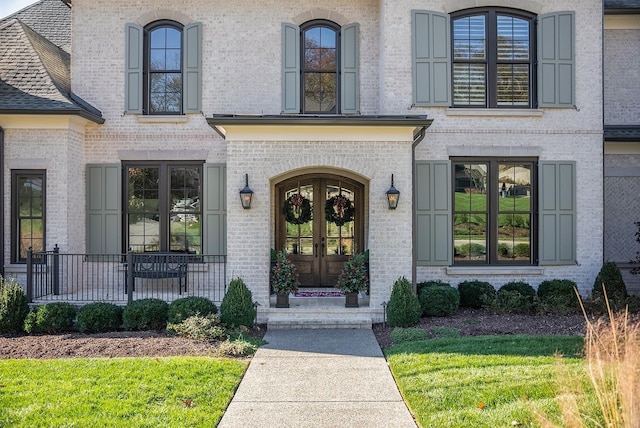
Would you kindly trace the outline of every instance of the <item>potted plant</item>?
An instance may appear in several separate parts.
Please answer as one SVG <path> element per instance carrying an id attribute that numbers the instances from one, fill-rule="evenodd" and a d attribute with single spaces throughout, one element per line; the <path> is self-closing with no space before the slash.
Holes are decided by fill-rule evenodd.
<path id="1" fill-rule="evenodd" d="M 284 249 L 277 252 L 275 256 L 275 264 L 272 268 L 271 277 L 271 285 L 272 289 L 276 294 L 276 308 L 289 308 L 289 293 L 295 293 L 300 285 L 298 271 L 290 256 Z"/>
<path id="2" fill-rule="evenodd" d="M 358 292 L 367 290 L 369 281 L 367 273 L 367 260 L 366 253 L 356 253 L 346 262 L 339 276 L 336 287 L 345 293 L 346 299 L 345 307 L 358 307 Z"/>

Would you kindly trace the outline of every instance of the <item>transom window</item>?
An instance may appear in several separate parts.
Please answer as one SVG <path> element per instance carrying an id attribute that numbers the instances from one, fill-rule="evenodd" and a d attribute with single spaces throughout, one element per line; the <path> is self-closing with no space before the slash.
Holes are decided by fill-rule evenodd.
<path id="1" fill-rule="evenodd" d="M 200 204 L 202 191 L 202 164 L 191 164 L 157 163 L 155 164 L 130 164 L 125 166 L 126 200 L 126 212 L 125 237 L 126 247 L 136 252 L 153 251 L 168 251 L 201 254 L 202 246 L 202 213 Z"/>
<path id="2" fill-rule="evenodd" d="M 144 109 L 149 114 L 182 114 L 182 90 L 183 86 L 182 65 L 182 25 L 172 21 L 160 21 L 149 25 L 145 29 L 145 80 Z"/>
<path id="3" fill-rule="evenodd" d="M 338 112 L 339 68 L 339 60 L 340 56 L 339 49 L 339 26 L 329 21 L 310 21 L 301 27 L 302 71 L 301 83 L 302 87 L 302 113 L 334 114 Z"/>
<path id="4" fill-rule="evenodd" d="M 45 170 L 12 170 L 12 210 L 13 224 L 12 229 L 11 255 L 12 262 L 26 262 L 27 249 L 31 248 L 36 252 L 45 250 Z"/>
<path id="5" fill-rule="evenodd" d="M 453 159 L 452 164 L 454 193 L 453 198 L 454 264 L 536 264 L 536 241 L 533 233 L 535 220 L 535 193 L 536 171 L 534 159 L 515 159 L 511 160 L 485 159 Z"/>
<path id="6" fill-rule="evenodd" d="M 483 9 L 452 14 L 453 66 L 453 104 L 458 107 L 533 108 L 534 56 L 534 15 L 508 9 Z"/>

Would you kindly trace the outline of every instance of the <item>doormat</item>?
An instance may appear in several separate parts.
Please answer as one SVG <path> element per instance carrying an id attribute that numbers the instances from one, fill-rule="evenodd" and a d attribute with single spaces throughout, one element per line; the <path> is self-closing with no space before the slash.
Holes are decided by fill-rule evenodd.
<path id="1" fill-rule="evenodd" d="M 295 293 L 295 297 L 343 297 L 346 295 L 342 292 L 338 291 L 299 291 Z"/>

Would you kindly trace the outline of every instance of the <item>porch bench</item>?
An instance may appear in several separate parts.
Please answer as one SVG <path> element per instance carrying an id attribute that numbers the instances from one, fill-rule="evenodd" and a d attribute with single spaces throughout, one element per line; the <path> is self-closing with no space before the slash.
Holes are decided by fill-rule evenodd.
<path id="1" fill-rule="evenodd" d="M 177 278 L 179 283 L 179 294 L 182 294 L 184 283 L 184 291 L 187 291 L 188 277 L 188 256 L 183 254 L 167 252 L 155 252 L 137 253 L 133 252 L 129 254 L 128 263 L 131 263 L 131 269 L 127 268 L 127 286 L 125 292 L 130 284 L 135 291 L 135 278 L 152 279 L 158 279 Z"/>

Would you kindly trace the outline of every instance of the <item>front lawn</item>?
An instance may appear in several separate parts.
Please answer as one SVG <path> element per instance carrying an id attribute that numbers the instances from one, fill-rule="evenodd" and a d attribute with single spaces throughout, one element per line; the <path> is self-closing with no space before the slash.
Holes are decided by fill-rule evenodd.
<path id="1" fill-rule="evenodd" d="M 584 359 L 580 357 L 584 339 L 574 336 L 521 336 L 489 336 L 434 339 L 396 345 L 386 349 L 385 354 L 400 390 L 407 404 L 422 427 L 483 427 L 538 426 L 533 410 L 541 411 L 562 426 L 556 397 L 567 391 L 561 384 L 569 378 L 584 380 L 583 385 L 587 386 Z M 594 396 L 588 396 L 588 400 L 594 400 L 592 409 L 599 408 Z M 558 364 L 556 353 L 563 354 L 562 364 Z"/>
<path id="2" fill-rule="evenodd" d="M 59 426 L 70 427 L 199 427 L 212 427 L 217 425 L 230 401 L 248 365 L 248 361 L 201 357 L 171 357 L 165 358 L 66 359 L 58 360 L 0 360 L 0 426 L 23 427 Z"/>

